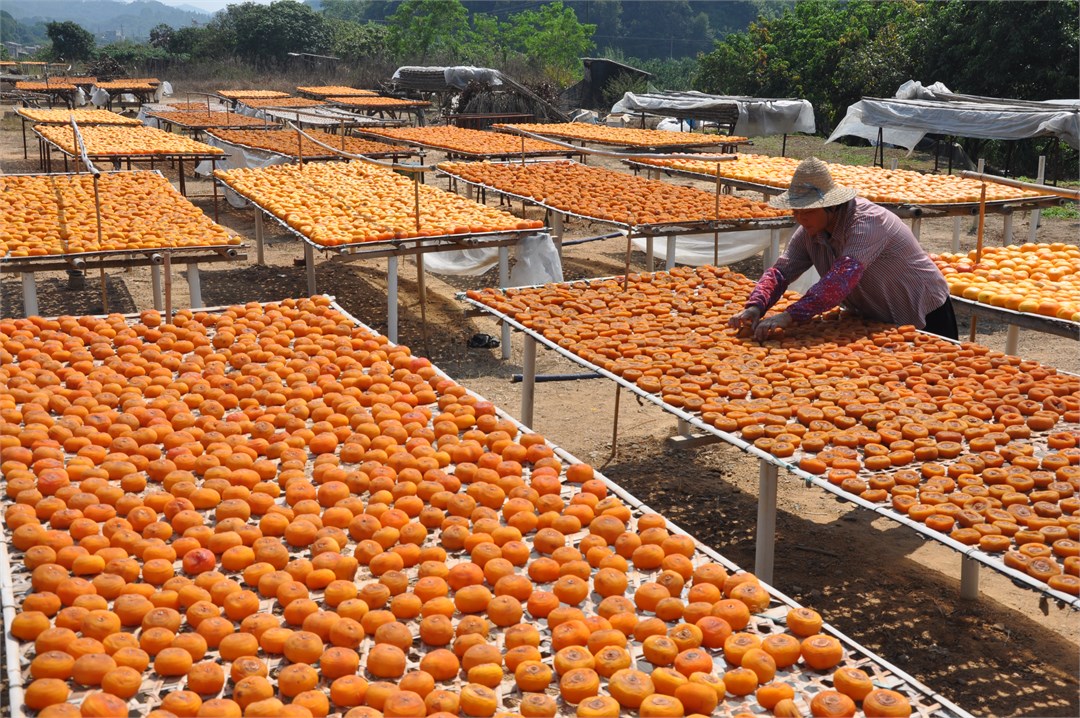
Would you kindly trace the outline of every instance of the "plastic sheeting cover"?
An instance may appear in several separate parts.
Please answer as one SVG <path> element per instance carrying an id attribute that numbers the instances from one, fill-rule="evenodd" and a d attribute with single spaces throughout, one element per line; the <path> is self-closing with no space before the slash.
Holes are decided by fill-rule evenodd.
<path id="1" fill-rule="evenodd" d="M 628 93 L 612 107 L 611 113 L 644 112 L 661 109 L 668 111 L 687 110 L 706 110 L 732 104 L 737 106 L 739 117 L 733 134 L 750 137 L 801 132 L 811 134 L 816 131 L 813 107 L 807 100 L 713 95 L 697 92 L 645 94 Z"/>
<path id="2" fill-rule="evenodd" d="M 216 167 L 223 170 L 243 168 L 261 169 L 270 166 L 292 162 L 293 158 L 282 155 L 238 146 L 224 141 L 211 135 L 207 135 L 203 140 L 205 144 L 223 149 L 227 156 L 217 160 Z M 243 208 L 250 204 L 247 200 L 228 187 L 224 187 L 224 194 L 230 205 L 236 208 Z M 204 160 L 195 167 L 195 174 L 206 176 L 211 173 L 212 163 L 208 160 Z"/>
<path id="3" fill-rule="evenodd" d="M 515 263 L 510 273 L 510 286 L 525 286 L 563 281 L 561 261 L 550 234 L 539 233 L 524 237 L 514 248 Z M 424 261 L 425 270 L 437 274 L 460 276 L 480 276 L 497 264 L 499 248 L 495 247 L 482 247 L 426 254 Z"/>
<path id="4" fill-rule="evenodd" d="M 831 142 L 842 136 L 858 136 L 876 144 L 880 127 L 883 142 L 911 150 L 927 133 L 989 139 L 1014 140 L 1045 136 L 1057 136 L 1074 148 L 1080 148 L 1080 100 L 1054 100 L 1043 102 L 1017 101 L 952 94 L 941 82 L 925 87 L 916 82 L 908 81 L 898 89 L 895 99 L 865 98 L 849 107 L 847 114 L 826 142 Z"/>
<path id="5" fill-rule="evenodd" d="M 497 86 L 503 84 L 501 73 L 497 69 L 469 66 L 433 67 L 417 66 L 401 66 L 395 72 L 391 80 L 399 80 L 403 72 L 435 72 L 442 71 L 447 86 L 463 89 L 473 80 Z"/>
<path id="6" fill-rule="evenodd" d="M 724 266 L 748 259 L 767 250 L 770 244 L 770 230 L 752 230 L 748 231 L 720 233 L 715 241 L 712 233 L 681 235 L 674 237 L 654 237 L 653 252 L 655 257 L 666 262 L 668 257 L 669 241 L 674 240 L 674 263 L 695 267 L 709 265 Z M 815 269 L 811 268 L 790 284 L 788 289 L 803 294 L 821 278 Z M 634 238 L 631 242 L 636 251 L 646 252 L 646 238 Z M 718 247 L 714 253 L 714 243 L 718 241 Z"/>

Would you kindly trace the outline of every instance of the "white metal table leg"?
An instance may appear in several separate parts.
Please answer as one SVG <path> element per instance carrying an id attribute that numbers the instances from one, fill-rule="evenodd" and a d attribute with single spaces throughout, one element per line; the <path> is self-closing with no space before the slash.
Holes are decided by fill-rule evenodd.
<path id="1" fill-rule="evenodd" d="M 164 307 L 162 287 L 162 273 L 160 265 L 151 265 L 151 278 L 153 301 L 154 310 L 162 311 Z"/>
<path id="2" fill-rule="evenodd" d="M 756 537 L 755 564 L 755 574 L 760 580 L 771 584 L 773 579 L 777 498 L 777 482 L 778 470 L 776 466 L 763 460 L 759 460 L 759 492 Z"/>
<path id="3" fill-rule="evenodd" d="M 770 230 L 770 240 L 769 253 L 765 263 L 767 267 L 773 266 L 779 258 L 780 252 L 780 232 L 777 228 Z"/>
<path id="4" fill-rule="evenodd" d="M 1007 327 L 1007 331 L 1005 347 L 1005 354 L 1012 356 L 1018 356 L 1019 325 L 1009 324 Z"/>
<path id="5" fill-rule="evenodd" d="M 1041 217 L 1041 210 L 1037 209 L 1031 212 L 1030 219 L 1029 242 L 1033 243 L 1037 241 L 1037 232 Z M 1044 182 L 1045 177 L 1046 157 L 1044 154 L 1039 157 L 1037 177 L 1035 181 L 1040 184 Z"/>
<path id="6" fill-rule="evenodd" d="M 645 236 L 646 244 L 646 256 L 645 267 L 647 272 L 651 272 L 654 271 L 654 237 L 650 235 Z"/>
<path id="7" fill-rule="evenodd" d="M 264 248 L 265 235 L 264 214 L 262 210 L 256 208 L 255 215 L 255 229 L 256 251 L 256 261 L 259 266 L 265 265 Z"/>
<path id="8" fill-rule="evenodd" d="M 22 273 L 22 281 L 24 312 L 26 317 L 34 316 L 39 314 L 35 277 L 34 273 L 30 272 Z"/>
<path id="9" fill-rule="evenodd" d="M 667 238 L 667 246 L 665 262 L 665 269 L 670 272 L 675 266 L 675 259 L 677 240 L 674 235 L 669 235 Z"/>
<path id="10" fill-rule="evenodd" d="M 397 342 L 398 338 L 398 284 L 399 280 L 398 271 L 398 256 L 390 256 L 388 260 L 387 277 L 387 336 L 391 342 Z"/>
<path id="11" fill-rule="evenodd" d="M 305 242 L 304 245 L 305 271 L 306 269 L 307 286 L 309 295 L 316 295 L 316 279 L 315 264 L 314 249 L 312 245 Z"/>
<path id="12" fill-rule="evenodd" d="M 960 594 L 962 599 L 977 599 L 979 592 L 979 564 L 974 559 L 964 556 L 961 560 Z"/>
<path id="13" fill-rule="evenodd" d="M 562 256 L 564 232 L 564 216 L 560 211 L 552 211 L 552 233 L 555 244 L 560 257 Z"/>
<path id="14" fill-rule="evenodd" d="M 1013 234 L 1013 212 L 1006 212 L 1003 216 L 1003 233 L 1002 246 L 1007 246 L 1012 244 Z"/>
<path id="15" fill-rule="evenodd" d="M 498 248 L 499 268 L 499 288 L 505 288 L 509 283 L 509 251 L 507 246 L 502 246 Z M 504 322 L 502 325 L 501 338 L 501 357 L 504 361 L 510 359 L 511 353 L 511 329 L 509 324 Z"/>
<path id="16" fill-rule="evenodd" d="M 200 308 L 204 306 L 202 301 L 201 292 L 201 282 L 197 263 L 190 263 L 187 267 L 187 280 L 189 285 L 190 303 L 190 308 Z"/>
<path id="17" fill-rule="evenodd" d="M 536 341 L 532 336 L 525 334 L 523 344 L 523 382 L 521 400 L 521 420 L 526 426 L 533 427 L 537 346 Z"/>
<path id="18" fill-rule="evenodd" d="M 917 240 L 921 238 L 921 217 L 913 217 L 911 221 L 911 230 L 913 234 Z"/>

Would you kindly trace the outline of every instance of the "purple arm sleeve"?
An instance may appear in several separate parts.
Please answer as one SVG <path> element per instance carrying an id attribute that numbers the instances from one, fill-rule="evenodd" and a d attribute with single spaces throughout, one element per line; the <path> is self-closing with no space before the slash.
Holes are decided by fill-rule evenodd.
<path id="1" fill-rule="evenodd" d="M 804 322 L 840 304 L 858 283 L 865 268 L 858 260 L 846 255 L 839 258 L 829 271 L 795 303 L 788 307 L 787 312 L 796 322 Z"/>
<path id="2" fill-rule="evenodd" d="M 777 267 L 773 266 L 765 270 L 746 303 L 746 307 L 757 306 L 761 309 L 763 314 L 776 303 L 788 286 L 789 282 Z"/>

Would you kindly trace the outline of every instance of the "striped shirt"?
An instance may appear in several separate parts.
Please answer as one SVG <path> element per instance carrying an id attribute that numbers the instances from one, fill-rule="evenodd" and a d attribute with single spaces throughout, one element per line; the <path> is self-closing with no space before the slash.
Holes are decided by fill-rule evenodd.
<path id="1" fill-rule="evenodd" d="M 926 315 L 944 304 L 949 295 L 947 283 L 908 227 L 893 213 L 867 200 L 857 197 L 840 207 L 833 233 L 821 232 L 811 237 L 800 226 L 793 234 L 782 257 L 764 275 L 747 303 L 766 310 L 776 302 L 788 285 L 813 265 L 823 278 L 786 311 L 799 322 L 839 305 L 866 318 L 901 325 L 910 324 L 923 329 Z"/>

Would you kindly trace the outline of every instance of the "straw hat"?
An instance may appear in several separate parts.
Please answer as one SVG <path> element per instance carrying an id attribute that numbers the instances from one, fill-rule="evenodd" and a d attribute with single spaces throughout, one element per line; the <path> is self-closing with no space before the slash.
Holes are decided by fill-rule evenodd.
<path id="1" fill-rule="evenodd" d="M 845 203 L 856 196 L 856 190 L 835 184 L 825 163 L 815 157 L 801 161 L 794 173 L 788 191 L 774 197 L 768 202 L 771 206 L 784 209 L 805 209 L 829 207 Z"/>

